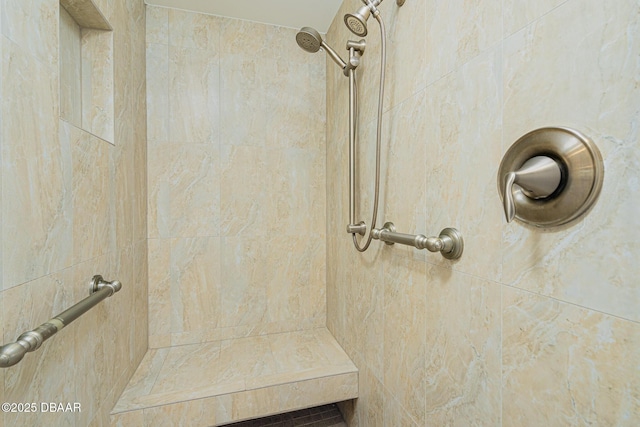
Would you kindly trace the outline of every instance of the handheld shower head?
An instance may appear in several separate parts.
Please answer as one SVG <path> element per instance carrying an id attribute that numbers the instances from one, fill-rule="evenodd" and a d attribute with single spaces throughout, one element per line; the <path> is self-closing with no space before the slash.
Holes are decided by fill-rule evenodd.
<path id="1" fill-rule="evenodd" d="M 366 36 L 368 32 L 367 27 L 367 21 L 371 15 L 371 11 L 370 6 L 366 5 L 359 8 L 355 13 L 351 14 L 346 14 L 344 17 L 344 22 L 351 32 L 360 37 Z"/>
<path id="2" fill-rule="evenodd" d="M 322 38 L 318 31 L 310 27 L 304 27 L 296 34 L 296 40 L 299 46 L 304 50 L 310 53 L 317 53 L 322 47 L 332 59 L 337 64 L 344 70 L 347 66 L 345 62 Z"/>
<path id="3" fill-rule="evenodd" d="M 296 34 L 296 40 L 299 46 L 304 50 L 310 53 L 315 53 L 319 50 L 322 45 L 323 41 L 321 35 L 314 29 L 310 27 L 304 27 Z"/>

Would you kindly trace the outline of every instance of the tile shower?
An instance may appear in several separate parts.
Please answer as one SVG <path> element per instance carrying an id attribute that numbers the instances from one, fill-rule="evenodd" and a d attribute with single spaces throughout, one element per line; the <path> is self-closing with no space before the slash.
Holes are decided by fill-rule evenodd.
<path id="1" fill-rule="evenodd" d="M 389 32 L 388 87 L 384 127 L 382 218 L 409 232 L 424 233 L 454 225 L 464 233 L 466 248 L 461 261 L 452 262 L 422 251 L 375 242 L 364 256 L 355 252 L 344 230 L 347 218 L 346 81 L 325 57 L 304 53 L 295 45 L 295 30 L 149 6 L 137 1 L 94 1 L 113 26 L 113 141 L 59 119 L 58 1 L 0 0 L 0 133 L 2 224 L 0 315 L 5 343 L 86 295 L 85 281 L 97 272 L 122 280 L 126 287 L 115 297 L 64 331 L 14 368 L 0 371 L 2 401 L 82 401 L 82 414 L 0 414 L 2 425 L 109 425 L 111 410 L 146 352 L 206 342 L 327 327 L 359 368 L 359 399 L 340 405 L 350 426 L 499 425 L 637 425 L 640 421 L 639 218 L 640 25 L 638 1 L 552 0 L 537 2 L 485 0 L 443 2 L 407 0 L 402 8 L 387 0 L 380 7 Z M 595 208 L 577 224 L 550 232 L 504 223 L 495 177 L 503 152 L 522 134 L 546 125 L 568 125 L 584 131 L 598 143 L 605 160 L 605 185 Z M 373 141 L 377 70 L 377 29 L 372 25 L 360 72 L 362 141 Z M 373 143 L 362 147 L 360 211 L 370 212 Z M 330 44 L 340 49 L 351 36 L 341 18 L 362 3 L 346 0 L 326 36 Z M 189 426 L 205 411 L 195 403 L 179 416 Z M 135 413 L 119 419 L 120 425 L 144 425 L 145 414 Z"/>

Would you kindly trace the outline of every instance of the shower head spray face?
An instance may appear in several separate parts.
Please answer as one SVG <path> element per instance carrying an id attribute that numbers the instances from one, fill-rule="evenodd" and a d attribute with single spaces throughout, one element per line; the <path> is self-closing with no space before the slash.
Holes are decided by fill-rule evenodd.
<path id="1" fill-rule="evenodd" d="M 367 20 L 369 19 L 371 12 L 369 6 L 363 6 L 358 9 L 358 11 L 352 14 L 346 14 L 344 17 L 344 22 L 351 32 L 360 37 L 366 36 L 368 32 L 367 27 Z"/>
<path id="2" fill-rule="evenodd" d="M 318 52 L 321 46 L 323 41 L 321 36 L 315 29 L 308 27 L 304 27 L 296 34 L 296 40 L 299 46 L 304 50 L 310 53 Z"/>

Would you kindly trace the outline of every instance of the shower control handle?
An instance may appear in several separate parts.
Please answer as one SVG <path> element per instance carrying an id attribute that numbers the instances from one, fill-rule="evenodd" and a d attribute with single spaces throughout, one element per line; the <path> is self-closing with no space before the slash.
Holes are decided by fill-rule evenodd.
<path id="1" fill-rule="evenodd" d="M 504 211 L 507 222 L 511 222 L 516 217 L 516 206 L 514 200 L 514 191 L 513 186 L 516 184 L 520 187 L 525 196 L 534 199 L 543 199 L 549 197 L 560 187 L 562 179 L 562 172 L 558 162 L 550 157 L 541 155 L 533 157 L 528 160 L 521 166 L 519 170 L 509 172 L 505 175 L 504 184 Z"/>

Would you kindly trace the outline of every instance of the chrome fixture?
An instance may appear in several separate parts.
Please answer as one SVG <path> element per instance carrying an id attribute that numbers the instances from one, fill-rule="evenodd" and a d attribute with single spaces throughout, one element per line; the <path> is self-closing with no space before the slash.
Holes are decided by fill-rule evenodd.
<path id="1" fill-rule="evenodd" d="M 362 6 L 354 13 L 349 13 L 344 16 L 344 21 L 347 27 L 351 32 L 360 37 L 365 37 L 368 33 L 367 22 L 371 14 L 379 14 L 377 7 L 383 0 L 363 0 L 364 6 Z M 405 0 L 396 0 L 396 4 L 399 6 L 403 5 Z"/>
<path id="2" fill-rule="evenodd" d="M 15 342 L 0 347 L 0 367 L 4 368 L 12 366 L 21 361 L 27 352 L 31 352 L 40 348 L 44 341 L 54 335 L 103 300 L 111 296 L 120 290 L 122 286 L 119 281 L 107 282 L 99 275 L 95 275 L 90 283 L 90 296 L 84 299 L 33 330 L 21 334 Z"/>
<path id="3" fill-rule="evenodd" d="M 372 238 L 381 240 L 390 245 L 397 243 L 414 247 L 418 249 L 426 249 L 432 252 L 440 252 L 444 258 L 451 259 L 459 259 L 463 253 L 464 245 L 462 236 L 458 230 L 454 228 L 447 228 L 443 229 L 438 237 L 427 237 L 423 235 L 414 235 L 397 233 L 393 222 L 386 222 L 382 229 L 372 229 Z"/>
<path id="4" fill-rule="evenodd" d="M 514 218 L 537 227 L 547 227 L 563 225 L 576 219 L 588 211 L 596 200 L 602 187 L 604 174 L 603 160 L 599 151 L 593 142 L 580 132 L 569 128 L 547 127 L 530 132 L 519 139 L 510 147 L 502 161 L 498 175 L 498 186 L 507 222 L 511 222 Z"/>

